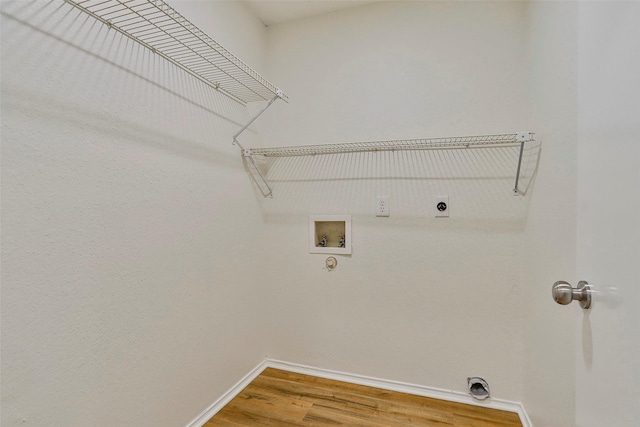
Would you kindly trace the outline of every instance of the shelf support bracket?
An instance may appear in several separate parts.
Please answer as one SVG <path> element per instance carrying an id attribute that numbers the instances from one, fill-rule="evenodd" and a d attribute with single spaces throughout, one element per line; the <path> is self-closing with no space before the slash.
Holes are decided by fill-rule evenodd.
<path id="1" fill-rule="evenodd" d="M 261 115 L 278 99 L 284 96 L 283 92 L 279 89 L 276 89 L 276 95 L 266 104 L 267 105 L 256 114 L 237 132 L 233 136 L 233 145 L 237 145 L 241 150 L 244 159 L 248 159 L 251 164 L 252 168 L 247 163 L 247 169 L 251 177 L 261 190 L 265 198 L 266 197 L 273 197 L 272 190 L 268 182 L 257 166 L 250 148 L 246 149 L 238 142 L 237 138 Z M 260 186 L 260 180 L 266 187 L 268 191 L 264 192 Z"/>
<path id="2" fill-rule="evenodd" d="M 246 124 L 233 136 L 233 145 L 238 145 L 243 151 L 244 149 L 237 139 L 251 124 L 271 106 L 275 101 L 283 96 L 283 92 L 278 88 L 276 95 L 267 103 L 265 107 L 261 110 Z"/>
<path id="3" fill-rule="evenodd" d="M 517 196 L 521 194 L 518 188 L 519 181 L 524 148 L 525 142 L 532 141 L 532 136 L 530 132 L 520 132 L 516 134 L 516 139 L 520 144 L 520 148 L 519 157 L 518 161 L 514 187 L 513 191 L 513 195 Z"/>
<path id="4" fill-rule="evenodd" d="M 254 157 L 251 153 L 251 149 L 247 150 L 243 150 L 243 154 L 244 158 L 249 160 L 253 169 L 247 164 L 247 169 L 250 175 L 262 193 L 265 198 L 273 198 L 273 194 L 272 189 L 264 176 L 260 171 L 258 167 L 255 162 Z M 264 191 L 260 184 L 262 183 L 266 187 L 267 191 Z"/>

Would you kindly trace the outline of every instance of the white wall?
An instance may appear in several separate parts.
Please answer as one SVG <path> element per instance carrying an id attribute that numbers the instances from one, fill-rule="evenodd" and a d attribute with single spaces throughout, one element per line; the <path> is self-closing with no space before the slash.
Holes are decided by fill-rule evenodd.
<path id="1" fill-rule="evenodd" d="M 527 10 L 528 58 L 526 66 L 529 70 L 528 89 L 531 123 L 542 146 L 540 161 L 532 190 L 529 196 L 531 203 L 528 213 L 525 236 L 525 274 L 523 286 L 525 321 L 523 335 L 525 339 L 524 364 L 524 405 L 535 426 L 574 426 L 575 373 L 573 369 L 576 331 L 573 319 L 577 307 L 560 307 L 551 298 L 551 286 L 557 279 L 576 284 L 576 160 L 577 92 L 576 87 L 577 65 L 577 4 L 570 2 L 530 2 Z"/>
<path id="2" fill-rule="evenodd" d="M 479 374 L 489 381 L 494 396 L 515 400 L 522 399 L 524 276 L 523 240 L 529 199 L 512 195 L 516 150 L 446 151 L 442 152 L 338 155 L 267 162 L 275 197 L 262 202 L 267 238 L 268 271 L 274 281 L 270 302 L 273 333 L 268 355 L 288 361 L 466 392 L 466 377 Z M 350 9 L 342 12 L 268 27 L 269 74 L 291 97 L 290 105 L 275 104 L 263 135 L 267 145 L 283 145 L 501 133 L 529 130 L 527 91 L 525 4 L 519 3 L 394 2 Z M 308 254 L 307 219 L 308 214 L 353 214 L 353 256 L 340 256 L 338 267 L 330 273 L 323 269 L 326 256 Z M 451 218 L 433 218 L 432 198 L 440 194 L 450 195 Z M 375 196 L 390 195 L 391 217 L 374 217 Z"/>
<path id="3" fill-rule="evenodd" d="M 131 41 L 60 2 L 2 2 L 2 426 L 178 426 L 185 425 L 264 358 L 266 335 L 261 327 L 263 301 L 256 264 L 262 223 L 250 185 L 231 136 L 249 116 L 245 108 L 208 88 Z M 263 26 L 238 3 L 179 3 L 179 9 L 244 59 L 260 69 L 264 50 Z"/>

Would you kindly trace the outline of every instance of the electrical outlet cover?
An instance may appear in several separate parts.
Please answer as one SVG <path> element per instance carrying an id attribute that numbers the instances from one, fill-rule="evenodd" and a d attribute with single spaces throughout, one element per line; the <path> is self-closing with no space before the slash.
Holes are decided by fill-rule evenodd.
<path id="1" fill-rule="evenodd" d="M 381 217 L 389 217 L 390 215 L 389 196 L 377 196 L 376 211 L 376 216 Z"/>

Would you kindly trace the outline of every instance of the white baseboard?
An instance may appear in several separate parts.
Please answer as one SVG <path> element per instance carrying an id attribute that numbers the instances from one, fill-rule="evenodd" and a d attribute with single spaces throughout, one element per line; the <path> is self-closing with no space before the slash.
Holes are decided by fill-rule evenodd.
<path id="1" fill-rule="evenodd" d="M 186 427 L 201 427 L 244 389 L 248 385 L 264 371 L 268 366 L 267 359 L 265 359 L 233 386 L 207 408 L 186 425 Z"/>
<path id="2" fill-rule="evenodd" d="M 265 369 L 269 367 L 302 374 L 367 386 L 432 398 L 512 412 L 518 414 L 523 427 L 534 427 L 521 403 L 501 399 L 491 398 L 481 401 L 475 399 L 466 393 L 377 378 L 314 367 L 267 358 L 209 407 L 185 427 L 201 427 L 239 393 Z"/>

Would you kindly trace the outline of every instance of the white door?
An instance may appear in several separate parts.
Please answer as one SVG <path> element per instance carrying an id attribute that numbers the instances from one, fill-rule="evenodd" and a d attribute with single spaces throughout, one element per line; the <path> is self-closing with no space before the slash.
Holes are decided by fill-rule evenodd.
<path id="1" fill-rule="evenodd" d="M 579 4 L 578 65 L 578 279 L 587 281 L 594 287 L 593 304 L 590 310 L 580 310 L 575 302 L 568 308 L 578 312 L 578 338 L 576 365 L 576 425 L 580 427 L 640 427 L 640 24 L 640 2 L 585 2 Z"/>

